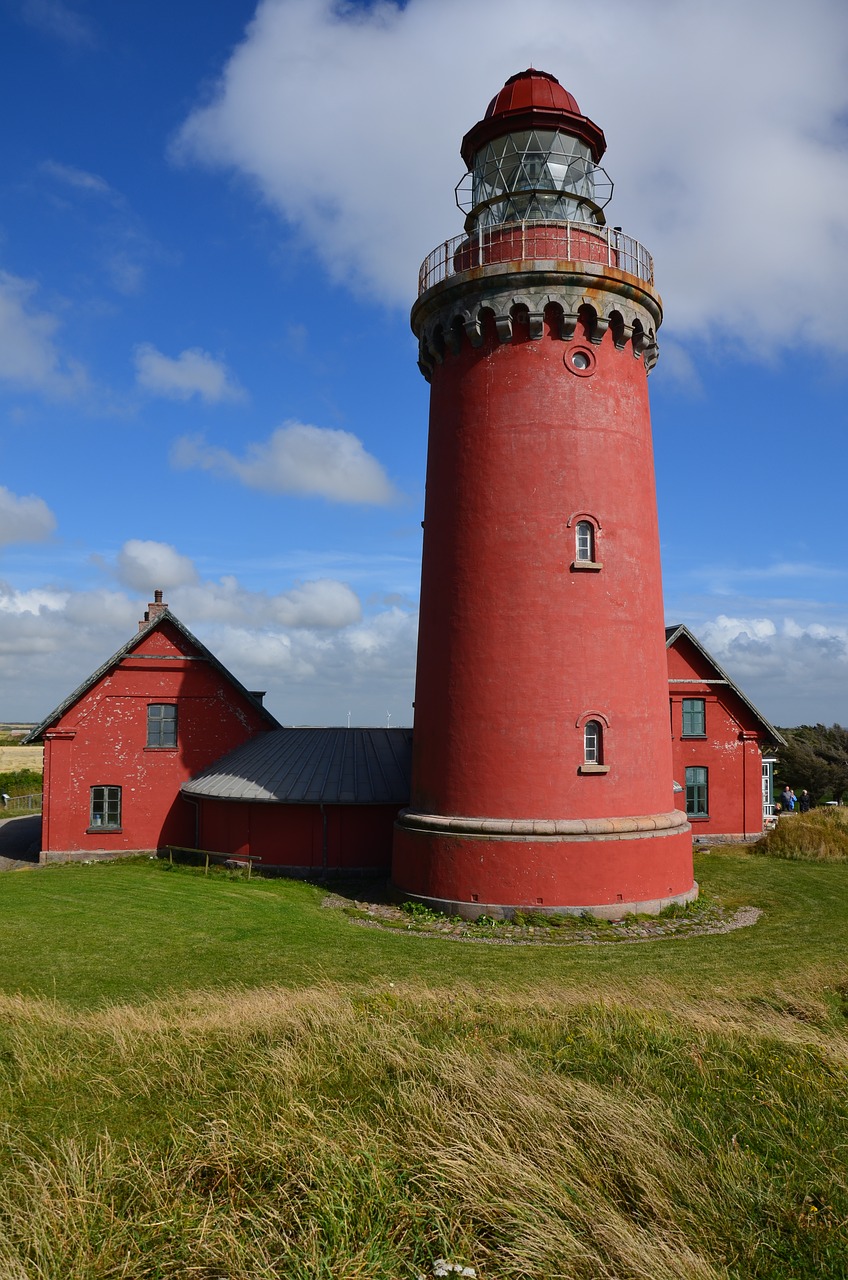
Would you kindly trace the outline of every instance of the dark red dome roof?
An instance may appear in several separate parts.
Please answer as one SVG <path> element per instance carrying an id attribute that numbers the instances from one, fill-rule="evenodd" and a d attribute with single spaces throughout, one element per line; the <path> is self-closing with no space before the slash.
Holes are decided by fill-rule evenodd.
<path id="1" fill-rule="evenodd" d="M 560 129 L 579 138 L 589 146 L 596 164 L 606 149 L 604 134 L 596 124 L 581 114 L 576 99 L 549 73 L 530 68 L 510 77 L 489 104 L 484 117 L 462 138 L 461 155 L 470 169 L 474 153 L 487 142 L 506 133 L 533 128 Z"/>
<path id="2" fill-rule="evenodd" d="M 581 114 L 577 103 L 573 96 L 561 86 L 556 77 L 548 73 L 531 68 L 510 77 L 489 104 L 484 118 L 530 109 L 560 110 L 577 116 Z"/>

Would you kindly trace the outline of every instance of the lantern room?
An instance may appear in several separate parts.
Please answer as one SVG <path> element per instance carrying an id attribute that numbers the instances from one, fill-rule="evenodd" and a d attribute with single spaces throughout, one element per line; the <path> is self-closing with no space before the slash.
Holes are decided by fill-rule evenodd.
<path id="1" fill-rule="evenodd" d="M 530 68 L 510 78 L 491 102 L 483 118 L 465 136 L 460 151 L 469 171 L 455 188 L 458 207 L 466 214 L 466 232 L 506 222 L 534 220 L 580 221 L 604 225 L 603 209 L 611 198 L 613 186 L 605 170 L 598 164 L 606 146 L 602 130 L 581 114 L 575 100 L 551 74 Z"/>

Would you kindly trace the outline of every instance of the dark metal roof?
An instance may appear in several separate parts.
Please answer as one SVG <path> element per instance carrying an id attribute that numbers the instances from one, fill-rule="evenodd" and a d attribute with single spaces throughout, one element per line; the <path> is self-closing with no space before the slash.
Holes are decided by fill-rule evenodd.
<path id="1" fill-rule="evenodd" d="M 665 627 L 666 645 L 668 649 L 679 637 L 684 636 L 715 670 L 718 676 L 737 696 L 749 710 L 759 723 L 770 743 L 786 746 L 786 741 L 779 732 L 760 712 L 684 624 Z M 670 679 L 670 684 L 675 682 Z"/>
<path id="2" fill-rule="evenodd" d="M 579 138 L 590 147 L 595 163 L 599 163 L 606 148 L 605 137 L 600 127 L 581 113 L 575 98 L 549 73 L 529 68 L 510 77 L 489 104 L 483 119 L 476 123 L 462 140 L 461 155 L 467 166 L 471 167 L 474 154 L 487 142 L 506 133 L 535 129 L 560 129 Z"/>
<path id="3" fill-rule="evenodd" d="M 410 798 L 412 728 L 283 728 L 256 736 L 183 784 L 181 793 L 194 797 L 295 804 L 315 804 L 404 805 Z"/>
<path id="4" fill-rule="evenodd" d="M 24 744 L 37 743 L 45 731 L 55 723 L 87 692 L 119 664 L 126 657 L 130 655 L 143 639 L 167 621 L 194 647 L 200 657 L 204 658 L 212 666 L 263 715 L 271 727 L 278 727 L 279 723 L 255 695 L 245 688 L 223 665 L 188 629 L 169 609 L 165 608 L 84 681 L 38 725 L 23 740 Z"/>

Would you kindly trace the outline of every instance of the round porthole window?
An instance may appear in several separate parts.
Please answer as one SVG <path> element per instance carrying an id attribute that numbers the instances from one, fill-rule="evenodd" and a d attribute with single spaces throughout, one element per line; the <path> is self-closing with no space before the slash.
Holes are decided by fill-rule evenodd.
<path id="1" fill-rule="evenodd" d="M 579 346 L 569 348 L 564 357 L 565 367 L 578 376 L 589 376 L 595 371 L 596 363 L 595 353 L 588 347 Z"/>

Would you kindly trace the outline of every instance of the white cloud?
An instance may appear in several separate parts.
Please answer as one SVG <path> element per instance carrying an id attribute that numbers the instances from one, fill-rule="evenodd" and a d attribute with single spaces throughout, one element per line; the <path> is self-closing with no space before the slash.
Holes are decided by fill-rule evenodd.
<path id="1" fill-rule="evenodd" d="M 116 569 L 119 581 L 136 590 L 149 592 L 159 588 L 164 589 L 197 582 L 198 574 L 190 558 L 180 554 L 172 545 L 152 540 L 132 539 L 125 542 L 117 558 Z"/>
<path id="2" fill-rule="evenodd" d="M 70 593 L 46 588 L 22 591 L 13 588 L 4 582 L 0 582 L 0 612 L 18 616 L 26 614 L 37 615 L 43 611 L 54 612 L 63 610 L 69 601 Z"/>
<path id="3" fill-rule="evenodd" d="M 354 723 L 385 723 L 386 710 L 392 710 L 392 724 L 410 723 L 417 623 L 414 610 L 385 609 L 364 619 L 358 598 L 346 584 L 325 580 L 301 583 L 276 595 L 250 591 L 230 577 L 219 582 L 197 581 L 169 589 L 165 599 L 175 613 L 247 687 L 267 689 L 269 708 L 287 723 L 344 723 L 349 710 Z M 0 701 L 8 718 L 40 720 L 134 634 L 148 595 L 106 590 L 81 592 L 45 587 L 21 590 L 0 583 Z"/>
<path id="4" fill-rule="evenodd" d="M 52 160 L 45 160 L 40 166 L 42 171 L 59 182 L 82 192 L 103 197 L 117 204 L 123 204 L 123 199 L 110 185 L 107 181 L 98 175 L 79 168 Z"/>
<path id="5" fill-rule="evenodd" d="M 719 615 L 713 619 L 692 625 L 692 629 L 707 649 L 747 695 L 773 723 L 784 725 L 815 722 L 848 722 L 848 618 L 832 622 L 799 621 L 792 617 L 735 617 Z"/>
<path id="6" fill-rule="evenodd" d="M 798 333 L 815 332 L 817 348 L 848 348 L 846 326 L 826 322 L 848 287 L 848 158 L 844 136 L 848 89 L 844 68 L 848 42 L 843 0 L 809 0 L 801 22 L 791 0 L 715 0 L 709 5 L 609 0 L 587 20 L 578 0 L 538 0 L 523 9 L 518 30 L 511 0 L 408 0 L 407 4 L 339 5 L 327 0 L 264 0 L 228 63 L 211 101 L 191 113 L 174 144 L 178 158 L 239 170 L 298 233 L 335 278 L 396 305 L 408 305 L 419 262 L 432 247 L 462 229 L 452 194 L 462 170 L 457 144 L 508 75 L 531 64 L 553 72 L 608 134 L 607 166 L 617 185 L 611 219 L 645 242 L 656 257 L 658 282 L 673 330 L 760 355 L 797 344 Z"/>
<path id="7" fill-rule="evenodd" d="M 276 594 L 248 591 L 233 576 L 225 576 L 216 582 L 209 580 L 181 589 L 177 596 L 180 613 L 200 621 L 215 623 L 249 624 L 254 627 L 281 627 L 323 629 L 338 629 L 358 622 L 363 614 L 359 598 L 349 585 L 335 580 L 321 579 L 301 583 L 289 590 Z"/>
<path id="8" fill-rule="evenodd" d="M 231 627 L 213 628 L 206 640 L 227 665 L 242 673 L 240 677 L 249 687 L 269 689 L 268 705 L 285 723 L 344 724 L 349 710 L 354 724 L 386 724 L 386 711 L 392 712 L 392 725 L 411 724 L 417 632 L 417 613 L 394 608 L 377 613 L 359 624 L 324 636 L 307 629 L 284 634 L 272 629 L 258 633 Z"/>
<path id="9" fill-rule="evenodd" d="M 64 357 L 53 340 L 59 324 L 57 317 L 50 312 L 36 310 L 31 302 L 37 289 L 36 283 L 0 270 L 0 380 L 24 390 L 34 390 L 54 398 L 70 397 L 85 391 L 88 386 L 87 376 L 79 363 Z"/>
<path id="10" fill-rule="evenodd" d="M 172 465 L 182 468 L 196 468 L 235 477 L 248 487 L 274 493 L 289 493 L 320 496 L 333 501 L 386 506 L 398 499 L 399 495 L 378 460 L 366 451 L 361 441 L 352 433 L 294 422 L 288 422 L 273 432 L 267 442 L 250 444 L 243 460 L 224 449 L 210 446 L 200 437 L 184 437 L 176 442 L 171 455 Z"/>
<path id="11" fill-rule="evenodd" d="M 21 16 L 29 25 L 66 44 L 76 47 L 91 47 L 96 43 L 92 27 L 85 19 L 60 0 L 23 0 L 21 7 Z"/>
<path id="12" fill-rule="evenodd" d="M 245 589 L 232 574 L 216 580 L 202 580 L 192 560 L 167 543 L 135 539 L 125 542 L 116 558 L 113 571 L 119 582 L 137 591 L 149 593 L 158 588 L 171 592 L 174 588 L 180 615 L 197 621 L 259 627 L 277 626 L 297 628 L 336 629 L 358 623 L 363 615 L 359 598 L 347 583 L 325 578 L 300 583 L 277 595 Z"/>
<path id="13" fill-rule="evenodd" d="M 0 484 L 0 546 L 18 543 L 39 542 L 49 537 L 56 527 L 56 518 L 43 499 L 32 495 L 24 497 L 16 495 Z"/>
<path id="14" fill-rule="evenodd" d="M 244 390 L 240 387 L 225 364 L 199 348 L 186 349 L 175 359 L 162 354 L 150 343 L 136 345 L 134 352 L 137 385 L 147 393 L 185 401 L 196 395 L 208 404 L 230 401 L 241 401 L 246 398 Z"/>

